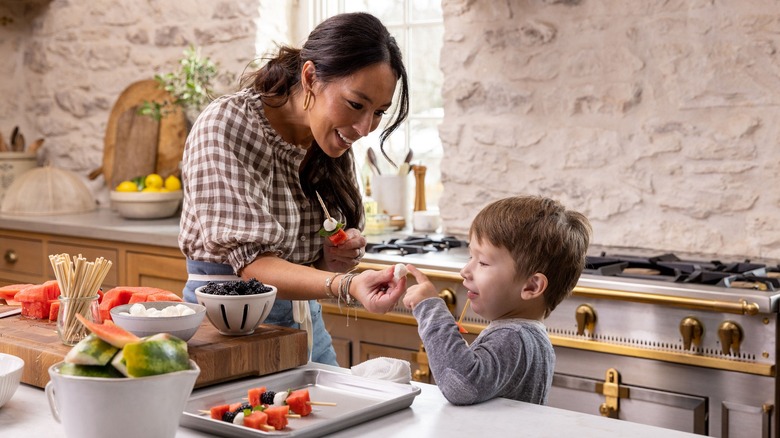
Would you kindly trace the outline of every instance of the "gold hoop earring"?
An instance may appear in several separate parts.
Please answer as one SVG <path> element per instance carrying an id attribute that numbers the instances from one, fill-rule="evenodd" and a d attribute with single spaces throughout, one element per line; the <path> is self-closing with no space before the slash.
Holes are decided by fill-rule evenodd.
<path id="1" fill-rule="evenodd" d="M 310 90 L 307 90 L 304 99 L 303 105 L 303 109 L 304 111 L 308 110 L 311 103 L 312 93 Z"/>

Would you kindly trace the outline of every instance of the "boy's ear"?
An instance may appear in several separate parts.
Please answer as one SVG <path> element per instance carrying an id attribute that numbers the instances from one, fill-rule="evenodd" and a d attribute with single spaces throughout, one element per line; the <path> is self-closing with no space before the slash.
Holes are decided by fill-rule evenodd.
<path id="1" fill-rule="evenodd" d="M 548 284 L 548 278 L 543 274 L 538 272 L 531 275 L 526 281 L 521 290 L 521 297 L 525 300 L 531 300 L 540 297 L 546 289 Z"/>

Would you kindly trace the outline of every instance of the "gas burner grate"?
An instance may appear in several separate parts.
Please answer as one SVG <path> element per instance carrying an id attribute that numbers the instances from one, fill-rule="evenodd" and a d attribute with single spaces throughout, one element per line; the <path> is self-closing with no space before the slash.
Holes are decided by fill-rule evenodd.
<path id="1" fill-rule="evenodd" d="M 367 253 L 387 253 L 400 255 L 415 254 L 422 254 L 430 252 L 438 252 L 445 251 L 449 249 L 463 247 L 467 246 L 467 242 L 458 239 L 452 236 L 442 236 L 438 237 L 426 236 L 409 236 L 402 238 L 394 238 L 382 243 L 372 244 L 367 245 Z"/>

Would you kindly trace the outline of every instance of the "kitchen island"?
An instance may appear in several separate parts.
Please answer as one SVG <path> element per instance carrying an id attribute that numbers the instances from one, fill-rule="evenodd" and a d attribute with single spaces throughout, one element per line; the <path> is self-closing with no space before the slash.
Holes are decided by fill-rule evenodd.
<path id="1" fill-rule="evenodd" d="M 328 436 L 349 437 L 376 436 L 405 438 L 409 436 L 442 437 L 476 436 L 486 433 L 497 437 L 510 436 L 549 437 L 576 436 L 580 438 L 630 437 L 635 438 L 680 437 L 692 437 L 696 435 L 566 410 L 503 399 L 495 399 L 478 405 L 468 406 L 455 406 L 448 403 L 436 386 L 414 382 L 422 391 L 414 400 L 411 407 L 346 429 Z M 13 437 L 46 436 L 52 438 L 65 437 L 64 429 L 54 419 L 49 411 L 44 390 L 22 384 L 11 400 L 0 409 L 0 429 L 3 437 Z M 180 427 L 176 437 L 195 438 L 213 436 L 196 430 Z M 328 367 L 332 370 L 349 373 L 349 369 Z"/>

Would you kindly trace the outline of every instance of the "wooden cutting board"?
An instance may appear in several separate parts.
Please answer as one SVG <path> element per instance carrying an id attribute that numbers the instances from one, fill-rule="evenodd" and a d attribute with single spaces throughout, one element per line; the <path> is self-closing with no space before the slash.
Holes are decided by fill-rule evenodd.
<path id="1" fill-rule="evenodd" d="M 189 357 L 202 369 L 194 387 L 202 387 L 243 377 L 264 375 L 305 365 L 308 360 L 306 331 L 270 325 L 262 325 L 251 335 L 234 337 L 222 335 L 205 319 L 198 331 L 188 342 Z M 43 388 L 49 380 L 48 367 L 63 360 L 70 348 L 60 342 L 54 322 L 27 319 L 17 315 L 0 319 L 0 352 L 18 356 L 26 362 L 21 382 Z"/>
<path id="2" fill-rule="evenodd" d="M 158 173 L 164 178 L 172 174 L 179 175 L 179 164 L 181 160 L 188 131 L 187 118 L 178 106 L 174 111 L 166 115 L 158 122 L 147 116 L 137 116 L 137 108 L 147 101 L 160 103 L 173 100 L 173 97 L 154 80 L 143 80 L 131 84 L 120 94 L 111 111 L 107 125 L 104 140 L 104 150 L 102 167 L 91 176 L 103 174 L 108 187 L 113 188 L 122 180 L 152 173 Z M 132 175 L 120 179 L 119 176 Z M 127 162 L 129 156 L 133 161 Z"/>

